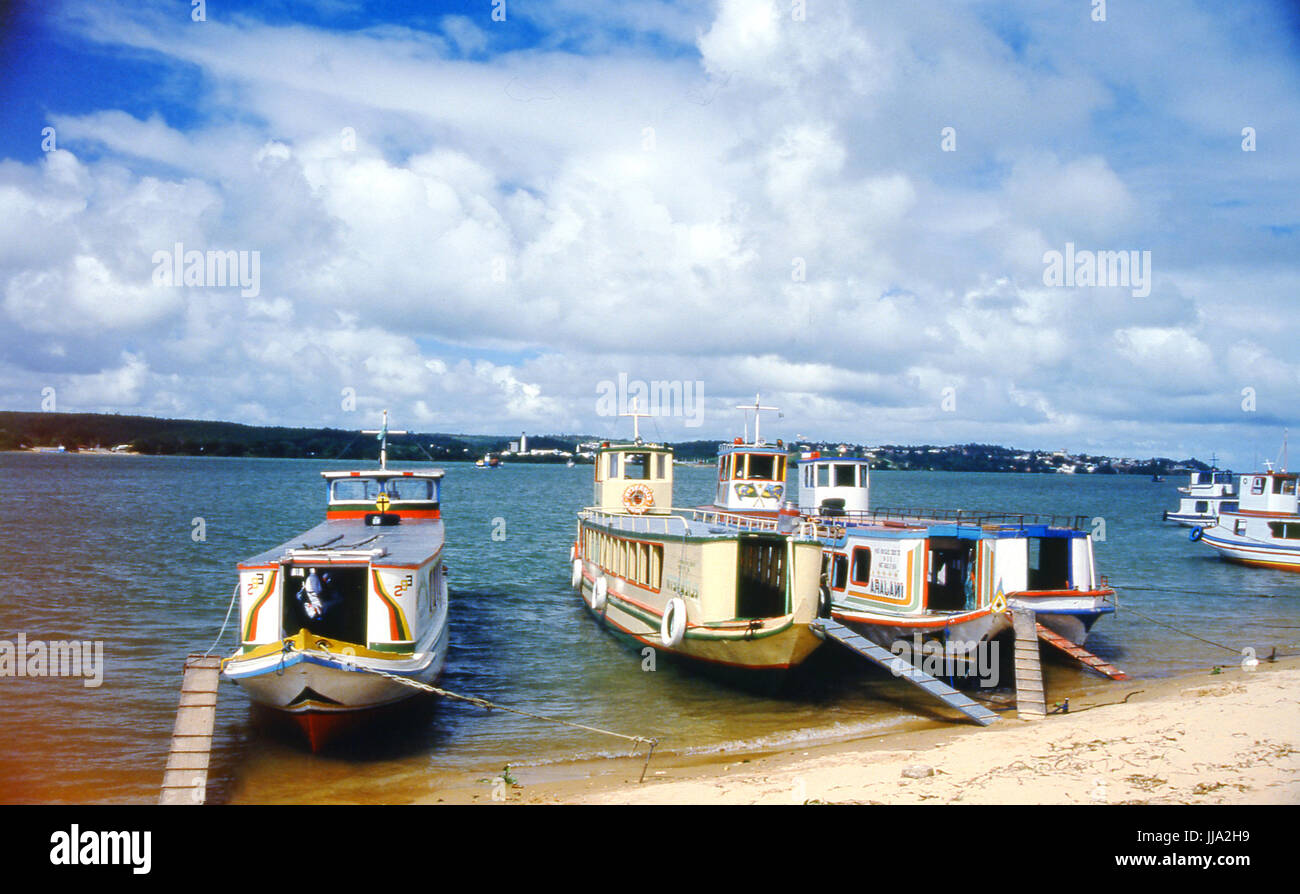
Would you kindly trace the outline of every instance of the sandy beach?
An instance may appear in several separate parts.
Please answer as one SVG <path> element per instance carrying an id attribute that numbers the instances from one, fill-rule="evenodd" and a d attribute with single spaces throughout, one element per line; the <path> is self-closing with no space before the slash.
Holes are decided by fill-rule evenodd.
<path id="1" fill-rule="evenodd" d="M 656 754 L 644 783 L 638 783 L 643 761 L 628 759 L 568 768 L 567 779 L 521 767 L 506 799 L 510 803 L 649 804 L 945 804 L 1300 804 L 1300 658 L 1288 658 L 1247 670 L 1235 668 L 1157 680 L 1128 681 L 1097 695 L 1071 702 L 1070 713 L 1023 721 L 1011 710 L 988 729 L 964 724 L 779 752 L 690 758 Z M 473 791 L 444 792 L 437 801 L 493 801 L 481 785 Z"/>

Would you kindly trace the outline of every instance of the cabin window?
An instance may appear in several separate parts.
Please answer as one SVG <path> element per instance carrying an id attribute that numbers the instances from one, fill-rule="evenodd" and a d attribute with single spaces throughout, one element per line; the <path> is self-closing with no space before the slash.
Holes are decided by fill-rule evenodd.
<path id="1" fill-rule="evenodd" d="M 1246 534 L 1246 523 L 1244 519 L 1237 519 L 1234 524 L 1234 535 L 1243 536 Z"/>
<path id="2" fill-rule="evenodd" d="M 1274 537 L 1280 539 L 1295 539 L 1300 540 L 1300 523 L 1269 522 L 1269 527 Z"/>
<path id="3" fill-rule="evenodd" d="M 1252 483 L 1251 490 L 1252 495 L 1260 495 L 1264 493 L 1264 489 L 1265 479 L 1262 477 L 1255 477 L 1251 479 Z"/>
<path id="4" fill-rule="evenodd" d="M 854 584 L 866 585 L 870 579 L 871 561 L 871 552 L 869 548 L 859 547 L 854 549 L 853 555 L 851 579 Z"/>
<path id="5" fill-rule="evenodd" d="M 1195 504 L 1195 511 L 1199 513 L 1204 513 L 1208 511 L 1208 501 L 1197 501 Z"/>
<path id="6" fill-rule="evenodd" d="M 856 466 L 853 464 L 835 464 L 835 487 L 856 487 Z"/>
<path id="7" fill-rule="evenodd" d="M 661 454 L 656 454 L 656 473 L 655 477 L 658 479 L 665 479 L 665 454 L 659 453 Z"/>
<path id="8" fill-rule="evenodd" d="M 1028 589 L 1032 591 L 1045 590 L 1064 590 L 1069 588 L 1069 539 L 1061 537 L 1029 538 L 1029 564 Z"/>
<path id="9" fill-rule="evenodd" d="M 817 467 L 817 487 L 828 487 L 830 483 L 830 468 L 829 464 L 819 464 Z"/>
<path id="10" fill-rule="evenodd" d="M 977 607 L 976 590 L 974 577 L 976 541 L 935 537 L 930 540 L 930 561 L 927 602 L 927 608 L 936 611 L 955 611 L 972 610 Z"/>
<path id="11" fill-rule="evenodd" d="M 612 453 L 608 455 L 608 472 L 607 477 L 610 479 L 614 479 L 618 478 L 618 453 Z"/>
<path id="12" fill-rule="evenodd" d="M 1294 495 L 1296 491 L 1296 483 L 1294 479 L 1282 479 L 1280 478 L 1275 480 L 1274 493 L 1284 495 Z"/>
<path id="13" fill-rule="evenodd" d="M 625 455 L 623 469 L 623 478 L 630 480 L 646 480 L 650 478 L 650 453 L 629 453 Z"/>
<path id="14" fill-rule="evenodd" d="M 776 457 L 771 455 L 751 454 L 748 458 L 748 471 L 747 478 L 753 480 L 775 480 Z"/>
<path id="15" fill-rule="evenodd" d="M 396 500 L 411 501 L 429 501 L 434 499 L 433 490 L 433 481 L 425 479 L 401 477 L 388 480 L 387 490 Z"/>
<path id="16" fill-rule="evenodd" d="M 848 570 L 848 558 L 844 555 L 837 554 L 834 556 L 831 573 L 831 588 L 838 590 L 843 590 L 846 586 Z"/>

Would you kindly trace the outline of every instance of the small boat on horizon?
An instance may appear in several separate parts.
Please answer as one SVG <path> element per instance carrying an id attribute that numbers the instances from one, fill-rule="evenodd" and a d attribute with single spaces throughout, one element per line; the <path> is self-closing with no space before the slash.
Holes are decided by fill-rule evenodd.
<path id="1" fill-rule="evenodd" d="M 322 472 L 327 488 L 326 520 L 308 531 L 239 563 L 240 647 L 222 662 L 222 674 L 246 690 L 254 704 L 296 724 L 316 752 L 344 733 L 359 728 L 420 693 L 409 682 L 431 685 L 440 675 L 448 650 L 448 586 L 443 562 L 444 530 L 440 512 L 441 470 L 394 470 L 387 467 L 386 443 L 389 434 L 386 410 L 382 428 L 376 432 L 381 445 L 379 469 Z"/>

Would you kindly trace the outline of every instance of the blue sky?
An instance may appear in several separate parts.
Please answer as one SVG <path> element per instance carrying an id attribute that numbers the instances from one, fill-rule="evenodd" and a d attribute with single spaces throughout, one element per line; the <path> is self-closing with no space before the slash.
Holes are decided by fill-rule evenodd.
<path id="1" fill-rule="evenodd" d="M 200 22 L 185 2 L 59 2 L 23 7 L 6 22 L 0 50 L 0 407 L 35 410 L 52 388 L 58 408 L 362 428 L 387 406 L 402 426 L 448 431 L 620 433 L 627 425 L 598 413 L 601 383 L 619 379 L 699 383 L 705 410 L 666 406 L 656 426 L 665 438 L 728 437 L 743 424 L 735 405 L 760 391 L 785 414 L 771 433 L 870 442 L 986 442 L 1127 455 L 1219 455 L 1241 465 L 1275 452 L 1284 427 L 1300 420 L 1300 195 L 1300 17 L 1290 3 L 1109 2 L 1102 21 L 1092 0 L 870 4 L 833 0 L 631 0 L 618 4 L 506 1 L 501 22 L 490 0 L 437 3 L 320 3 L 209 3 Z M 1045 258 L 1065 251 L 1150 253 L 1150 288 L 1049 285 Z M 256 294 L 205 278 L 185 287 L 159 283 L 159 252 L 258 253 Z"/>

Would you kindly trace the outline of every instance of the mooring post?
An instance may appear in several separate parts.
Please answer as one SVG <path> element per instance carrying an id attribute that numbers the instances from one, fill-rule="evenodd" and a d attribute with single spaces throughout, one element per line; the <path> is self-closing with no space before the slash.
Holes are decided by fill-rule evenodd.
<path id="1" fill-rule="evenodd" d="M 158 804 L 201 804 L 205 802 L 207 777 L 214 727 L 221 661 L 220 657 L 191 654 L 185 663 L 178 709 Z"/>

